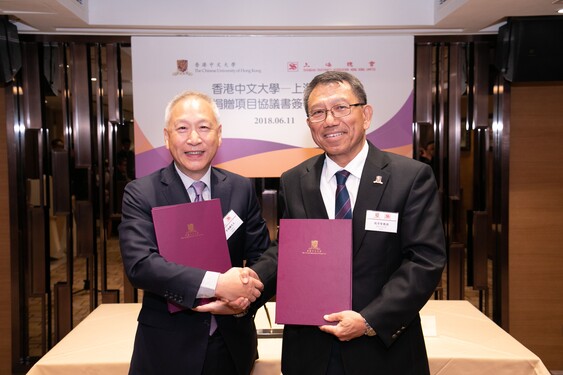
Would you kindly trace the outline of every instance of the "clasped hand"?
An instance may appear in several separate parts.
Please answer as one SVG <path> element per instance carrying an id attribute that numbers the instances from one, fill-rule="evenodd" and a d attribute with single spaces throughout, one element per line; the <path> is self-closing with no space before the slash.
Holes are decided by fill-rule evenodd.
<path id="1" fill-rule="evenodd" d="M 255 301 L 260 295 L 264 287 L 257 274 L 251 268 L 242 268 L 234 267 L 219 276 L 215 292 L 216 300 L 207 304 L 192 309 L 199 312 L 209 312 L 219 315 L 230 315 L 239 313 L 245 310 L 249 307 L 250 303 Z"/>

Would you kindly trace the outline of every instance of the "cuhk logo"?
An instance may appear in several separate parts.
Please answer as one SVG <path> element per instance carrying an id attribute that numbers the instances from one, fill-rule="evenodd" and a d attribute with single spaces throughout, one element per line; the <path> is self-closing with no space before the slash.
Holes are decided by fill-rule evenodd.
<path id="1" fill-rule="evenodd" d="M 188 60 L 177 60 L 177 68 L 178 72 L 185 73 L 188 69 Z"/>

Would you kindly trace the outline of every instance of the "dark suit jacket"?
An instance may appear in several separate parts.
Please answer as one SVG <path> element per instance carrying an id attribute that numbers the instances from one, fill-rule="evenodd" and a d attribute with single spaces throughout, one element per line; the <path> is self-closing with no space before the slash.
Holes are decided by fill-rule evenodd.
<path id="1" fill-rule="evenodd" d="M 353 310 L 359 312 L 377 332 L 377 336 L 371 337 L 363 336 L 340 344 L 344 365 L 348 375 L 381 374 L 429 374 L 428 362 L 420 320 L 419 311 L 431 296 L 439 281 L 445 264 L 445 242 L 441 219 L 441 212 L 434 176 L 429 166 L 414 160 L 379 150 L 370 143 L 368 156 L 364 167 L 353 214 Z M 284 218 L 328 218 L 319 187 L 321 173 L 325 156 L 319 154 L 283 174 L 280 185 L 280 204 Z M 321 331 L 315 326 L 285 326 L 281 369 L 285 375 L 325 375 L 334 336 Z M 366 210 L 399 213 L 398 233 L 388 233 L 365 230 Z M 268 287 L 266 292 L 272 294 L 275 283 L 277 253 L 272 247 L 253 268 Z M 377 176 L 381 176 L 382 184 L 373 183 Z"/>
<path id="2" fill-rule="evenodd" d="M 131 365 L 130 374 L 200 374 L 207 345 L 211 315 L 188 310 L 170 315 L 167 310 L 167 298 L 188 308 L 196 306 L 196 295 L 206 270 L 186 267 L 165 261 L 158 252 L 151 212 L 153 207 L 189 202 L 189 196 L 172 163 L 171 164 L 165 168 L 131 182 L 126 187 L 123 200 L 122 219 L 119 229 L 121 252 L 126 273 L 133 286 L 144 290 L 142 309 L 138 318 L 139 322 Z M 269 246 L 269 236 L 252 183 L 248 179 L 221 169 L 212 168 L 211 177 L 212 198 L 220 198 L 223 216 L 232 209 L 244 222 L 227 241 L 233 266 L 243 267 L 243 259 L 252 265 Z M 231 353 L 240 374 L 248 374 L 257 356 L 257 340 L 252 312 L 241 318 L 230 316 L 216 316 L 218 327 Z"/>

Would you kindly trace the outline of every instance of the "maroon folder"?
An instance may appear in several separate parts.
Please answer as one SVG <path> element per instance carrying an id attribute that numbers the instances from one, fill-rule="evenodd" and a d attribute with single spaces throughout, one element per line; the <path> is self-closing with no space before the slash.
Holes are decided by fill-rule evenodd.
<path id="1" fill-rule="evenodd" d="M 152 208 L 152 214 L 159 251 L 161 255 L 169 261 L 183 265 L 223 273 L 232 267 L 222 217 L 220 201 L 216 199 L 204 201 L 157 207 Z M 169 302 L 168 307 L 170 312 L 176 312 L 185 308 Z"/>
<path id="2" fill-rule="evenodd" d="M 278 264 L 276 304 L 276 323 L 281 324 L 310 325 L 318 325 L 332 324 L 323 319 L 323 315 L 351 309 L 352 293 L 352 220 L 304 219 L 281 219 L 279 231 Z"/>

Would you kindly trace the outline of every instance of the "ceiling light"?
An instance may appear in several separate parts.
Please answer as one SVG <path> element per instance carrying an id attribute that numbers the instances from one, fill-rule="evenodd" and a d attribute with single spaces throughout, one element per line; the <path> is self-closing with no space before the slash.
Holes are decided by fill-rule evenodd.
<path id="1" fill-rule="evenodd" d="M 563 14 L 563 7 L 561 10 L 560 8 L 557 12 L 557 13 L 562 14 Z"/>

